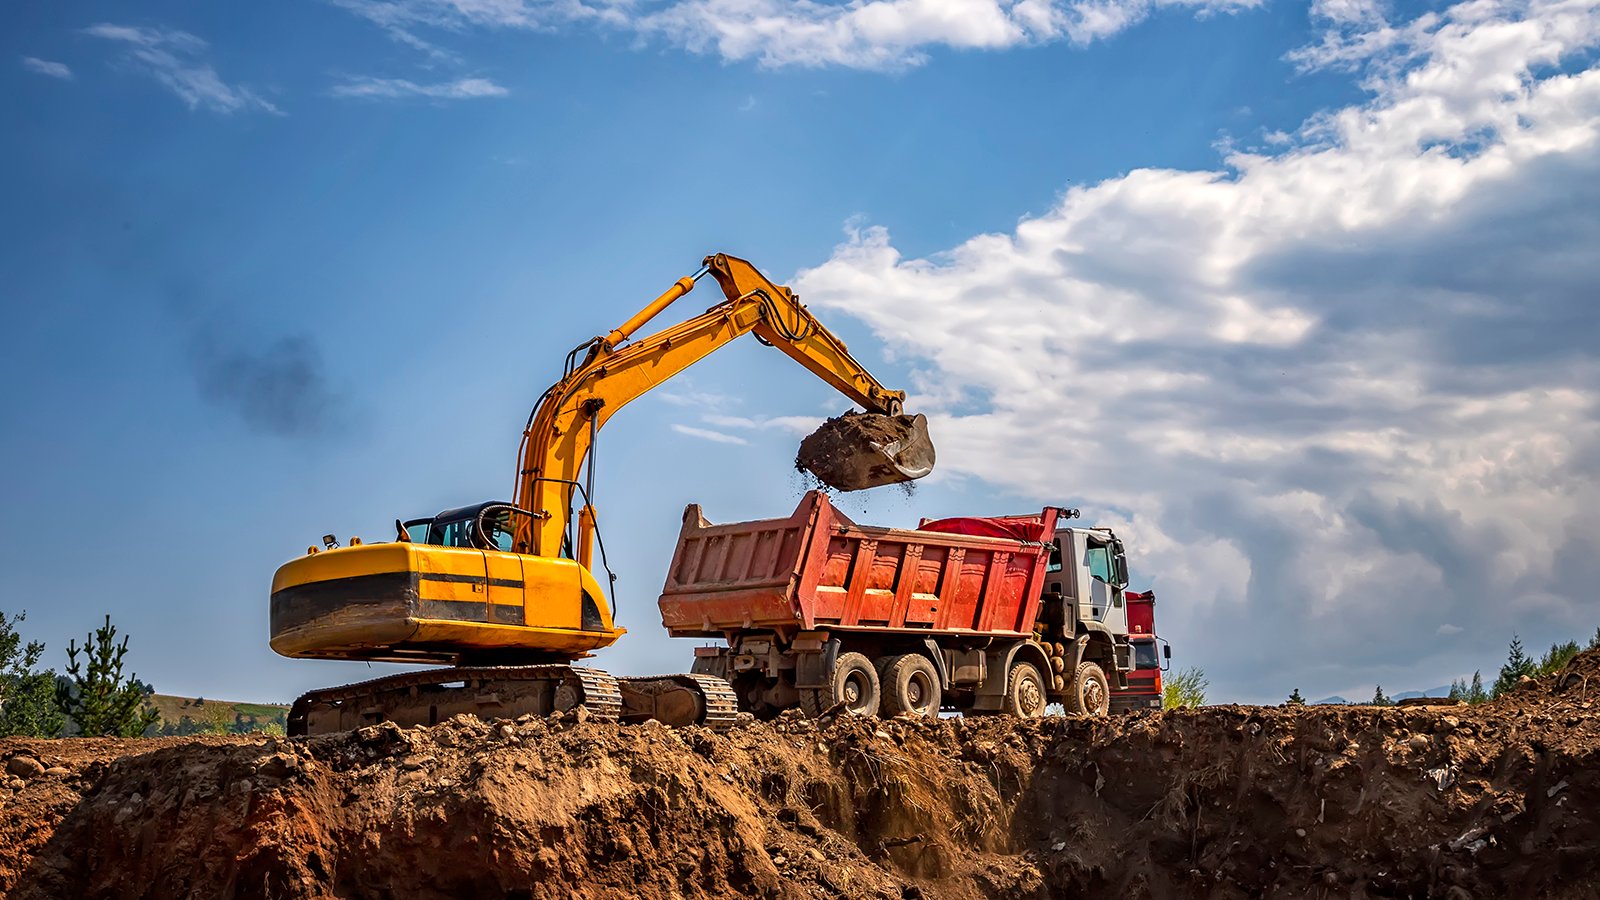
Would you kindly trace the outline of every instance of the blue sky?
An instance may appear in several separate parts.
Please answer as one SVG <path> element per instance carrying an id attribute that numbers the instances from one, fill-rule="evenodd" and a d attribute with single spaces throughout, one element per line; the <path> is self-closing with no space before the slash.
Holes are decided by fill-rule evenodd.
<path id="1" fill-rule="evenodd" d="M 164 692 L 273 700 L 368 674 L 367 667 L 281 660 L 266 648 L 267 588 L 274 568 L 326 532 L 385 537 L 393 520 L 510 492 L 520 425 L 573 343 L 607 330 L 715 250 L 741 254 L 799 291 L 870 367 L 933 417 L 943 463 L 911 498 L 892 491 L 842 501 L 863 522 L 1074 504 L 1129 537 L 1138 585 L 1156 584 L 1178 664 L 1204 666 L 1222 700 L 1429 687 L 1498 663 L 1512 630 L 1533 647 L 1594 632 L 1600 538 L 1594 301 L 1600 228 L 1600 8 L 1593 2 L 1376 3 L 892 0 L 844 5 L 748 0 L 601 2 L 353 0 L 239 7 L 165 3 L 11 5 L 0 30 L 0 272 L 6 315 L 0 469 L 18 527 L 0 549 L 0 609 L 29 611 L 24 633 L 48 642 L 51 664 L 106 611 L 133 637 L 132 666 Z M 683 669 L 690 645 L 661 638 L 654 603 L 684 503 L 700 501 L 714 521 L 787 514 L 803 488 L 790 471 L 798 418 L 837 413 L 842 401 L 782 356 L 750 342 L 729 348 L 616 419 L 602 437 L 599 499 L 628 637 L 598 662 L 624 674 Z M 714 302 L 702 289 L 676 315 Z"/>

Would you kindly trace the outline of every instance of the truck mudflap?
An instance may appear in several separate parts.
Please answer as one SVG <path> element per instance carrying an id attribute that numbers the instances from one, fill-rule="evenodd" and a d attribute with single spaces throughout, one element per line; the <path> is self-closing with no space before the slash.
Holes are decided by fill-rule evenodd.
<path id="1" fill-rule="evenodd" d="M 657 717 L 669 724 L 701 724 L 721 730 L 731 726 L 737 711 L 734 695 L 726 680 L 704 675 L 671 675 L 620 679 L 600 669 L 557 664 L 540 665 L 454 667 L 402 674 L 310 692 L 297 699 L 289 712 L 286 730 L 291 737 L 349 730 L 389 720 L 403 726 L 429 726 L 465 712 L 484 718 L 507 718 L 584 710 L 596 720 L 638 722 Z"/>

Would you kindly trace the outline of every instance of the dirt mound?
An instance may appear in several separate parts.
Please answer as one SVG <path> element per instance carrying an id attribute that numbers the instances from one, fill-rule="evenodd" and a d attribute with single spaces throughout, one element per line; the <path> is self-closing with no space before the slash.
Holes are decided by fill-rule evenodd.
<path id="1" fill-rule="evenodd" d="M 1500 701 L 1506 704 L 1567 708 L 1600 698 L 1600 650 L 1592 650 L 1578 654 L 1561 669 L 1549 675 L 1525 681 Z"/>
<path id="2" fill-rule="evenodd" d="M 17 898 L 84 896 L 456 897 L 461 896 L 1050 897 L 1088 895 L 1115 897 L 1594 897 L 1600 875 L 1600 715 L 1568 685 L 1555 705 L 1524 696 L 1478 707 L 1220 707 L 1114 718 L 983 719 L 744 723 L 729 733 L 532 718 L 490 724 L 465 716 L 429 729 L 382 726 L 316 738 L 125 741 L 0 741 L 0 758 L 20 773 L 0 788 L 0 891 Z"/>

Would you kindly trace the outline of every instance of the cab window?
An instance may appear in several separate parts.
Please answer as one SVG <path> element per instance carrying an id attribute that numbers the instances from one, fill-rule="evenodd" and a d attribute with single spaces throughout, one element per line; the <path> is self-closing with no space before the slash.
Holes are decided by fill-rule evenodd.
<path id="1" fill-rule="evenodd" d="M 1161 667 L 1155 641 L 1142 641 L 1133 644 L 1135 669 L 1156 669 Z"/>
<path id="2" fill-rule="evenodd" d="M 1060 572 L 1063 568 L 1061 543 L 1059 539 L 1051 543 L 1047 568 L 1047 572 L 1052 573 Z"/>
<path id="3" fill-rule="evenodd" d="M 475 546 L 472 533 L 474 522 L 470 519 L 463 518 L 445 521 L 435 521 L 428 530 L 428 543 L 437 546 L 470 548 Z"/>
<path id="4" fill-rule="evenodd" d="M 510 507 L 495 507 L 486 511 L 481 517 L 485 540 L 488 548 L 506 552 L 527 552 L 527 547 L 518 545 L 517 532 L 519 527 L 525 528 L 529 527 L 529 518 L 527 513 Z"/>
<path id="5" fill-rule="evenodd" d="M 487 543 L 490 548 L 505 552 L 512 552 L 515 538 L 514 527 L 510 508 L 502 508 L 487 510 L 482 517 L 482 523 Z"/>
<path id="6" fill-rule="evenodd" d="M 1086 562 L 1092 576 L 1108 584 L 1115 583 L 1109 546 L 1089 546 Z"/>

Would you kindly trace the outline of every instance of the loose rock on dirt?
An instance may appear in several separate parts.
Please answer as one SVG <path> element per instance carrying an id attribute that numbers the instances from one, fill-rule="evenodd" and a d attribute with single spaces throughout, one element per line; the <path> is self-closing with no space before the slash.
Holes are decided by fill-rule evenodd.
<path id="1" fill-rule="evenodd" d="M 0 759 L 33 759 L 70 772 L 0 787 L 0 892 L 11 897 L 463 897 L 1060 897 L 1594 897 L 1600 874 L 1600 654 L 1587 653 L 1556 675 L 1527 684 L 1494 703 L 1470 707 L 1218 707 L 1112 718 L 876 720 L 745 722 L 730 732 L 535 719 L 490 723 L 463 716 L 429 729 L 376 725 L 356 732 L 290 740 L 257 737 L 135 740 L 0 741 Z"/>

